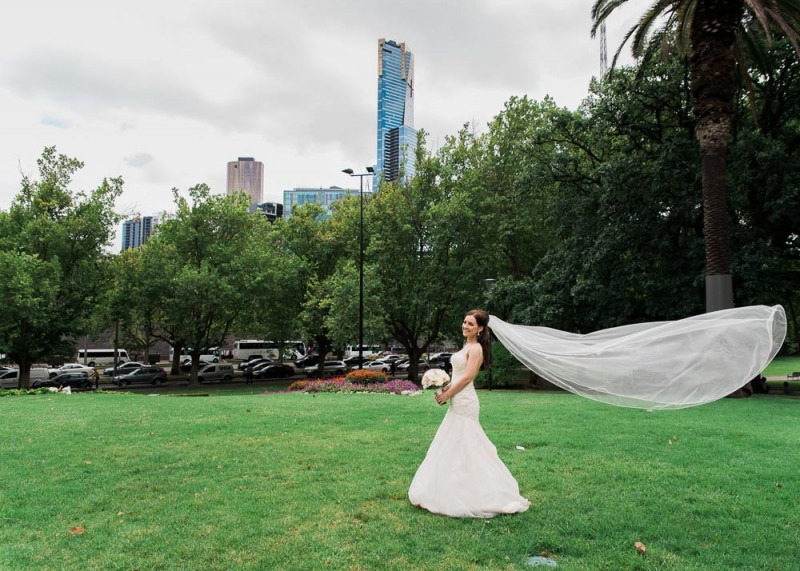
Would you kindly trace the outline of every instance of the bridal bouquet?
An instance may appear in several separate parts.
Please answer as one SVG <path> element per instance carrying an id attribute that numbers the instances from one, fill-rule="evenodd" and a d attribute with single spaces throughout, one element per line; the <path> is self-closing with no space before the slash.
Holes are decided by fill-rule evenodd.
<path id="1" fill-rule="evenodd" d="M 424 390 L 432 387 L 437 387 L 437 394 L 442 392 L 442 391 L 450 381 L 449 375 L 443 369 L 430 369 L 425 372 L 422 378 L 422 384 Z"/>

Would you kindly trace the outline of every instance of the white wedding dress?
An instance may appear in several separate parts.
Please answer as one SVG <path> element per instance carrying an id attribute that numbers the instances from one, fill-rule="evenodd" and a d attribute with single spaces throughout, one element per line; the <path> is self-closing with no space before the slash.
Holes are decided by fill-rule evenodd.
<path id="1" fill-rule="evenodd" d="M 409 499 L 412 504 L 434 513 L 455 517 L 492 518 L 496 515 L 523 512 L 530 506 L 530 502 L 520 495 L 518 483 L 498 456 L 496 449 L 484 432 L 479 422 L 479 403 L 473 383 L 471 382 L 451 399 L 449 408 L 428 450 L 426 457 L 418 469 L 409 489 Z M 466 367 L 466 347 L 451 357 L 452 379 L 460 378 Z"/>

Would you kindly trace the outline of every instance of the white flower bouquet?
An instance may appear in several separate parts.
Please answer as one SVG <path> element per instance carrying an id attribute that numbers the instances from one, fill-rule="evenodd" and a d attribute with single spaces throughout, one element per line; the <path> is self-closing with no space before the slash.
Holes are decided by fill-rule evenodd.
<path id="1" fill-rule="evenodd" d="M 441 393 L 444 388 L 448 385 L 451 379 L 445 371 L 441 369 L 430 369 L 425 372 L 422 378 L 422 383 L 423 389 L 427 389 L 433 387 L 437 388 L 437 394 Z"/>

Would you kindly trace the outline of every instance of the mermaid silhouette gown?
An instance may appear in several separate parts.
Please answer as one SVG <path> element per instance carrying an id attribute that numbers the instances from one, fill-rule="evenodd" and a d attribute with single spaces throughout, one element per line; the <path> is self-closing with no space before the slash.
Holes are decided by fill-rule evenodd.
<path id="1" fill-rule="evenodd" d="M 450 406 L 409 488 L 409 499 L 411 503 L 433 513 L 456 517 L 490 518 L 496 515 L 523 512 L 528 509 L 530 502 L 520 495 L 518 483 L 498 456 L 496 448 L 487 437 L 479 423 L 479 403 L 474 386 L 471 382 L 450 399 Z M 466 369 L 466 346 L 451 357 L 452 379 L 457 379 Z"/>

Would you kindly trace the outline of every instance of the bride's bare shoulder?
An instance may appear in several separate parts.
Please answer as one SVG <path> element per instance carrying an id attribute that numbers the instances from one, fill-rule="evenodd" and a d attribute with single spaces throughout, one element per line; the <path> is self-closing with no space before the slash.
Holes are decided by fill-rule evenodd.
<path id="1" fill-rule="evenodd" d="M 467 346 L 467 355 L 469 359 L 478 358 L 483 359 L 483 351 L 481 345 L 478 343 L 474 343 Z"/>

